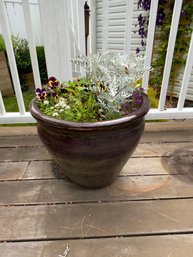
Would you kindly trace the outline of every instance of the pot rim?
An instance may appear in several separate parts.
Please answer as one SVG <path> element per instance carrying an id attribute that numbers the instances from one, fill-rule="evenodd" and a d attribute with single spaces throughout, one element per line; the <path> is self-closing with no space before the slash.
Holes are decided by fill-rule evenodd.
<path id="1" fill-rule="evenodd" d="M 143 95 L 143 103 L 141 107 L 135 111 L 128 115 L 117 119 L 103 121 L 91 122 L 79 122 L 62 120 L 51 117 L 47 115 L 40 111 L 36 104 L 36 97 L 33 98 L 30 103 L 30 112 L 33 117 L 38 121 L 41 121 L 50 125 L 50 126 L 61 127 L 71 128 L 78 129 L 89 129 L 103 127 L 114 126 L 125 123 L 129 122 L 134 121 L 146 115 L 150 108 L 150 101 L 148 97 L 144 92 Z"/>

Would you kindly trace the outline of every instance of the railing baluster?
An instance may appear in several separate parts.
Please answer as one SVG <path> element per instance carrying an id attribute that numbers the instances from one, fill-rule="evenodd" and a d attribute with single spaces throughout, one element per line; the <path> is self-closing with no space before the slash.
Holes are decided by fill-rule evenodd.
<path id="1" fill-rule="evenodd" d="M 108 50 L 108 32 L 109 16 L 109 1 L 105 0 L 103 0 L 103 15 L 102 19 L 103 25 L 102 42 L 102 52 L 104 52 Z"/>
<path id="2" fill-rule="evenodd" d="M 5 115 L 6 113 L 5 107 L 4 104 L 1 92 L 0 90 L 0 115 Z"/>
<path id="3" fill-rule="evenodd" d="M 188 87 L 188 82 L 189 82 L 192 69 L 193 65 L 193 32 L 192 34 L 189 49 L 188 55 L 184 72 L 181 88 L 180 95 L 179 97 L 177 109 L 180 111 L 183 109 L 186 95 Z"/>
<path id="4" fill-rule="evenodd" d="M 28 0 L 22 0 L 24 14 L 24 18 L 26 27 L 26 31 L 28 40 L 30 53 L 32 65 L 34 80 L 36 89 L 37 87 L 41 88 L 40 72 L 39 71 L 38 63 L 36 51 L 35 42 L 33 35 L 32 24 L 31 19 L 31 15 L 30 11 L 29 4 Z"/>
<path id="5" fill-rule="evenodd" d="M 48 76 L 55 76 L 60 82 L 72 79 L 71 46 L 71 40 L 69 37 L 70 33 L 69 32 L 68 9 L 69 9 L 68 1 L 59 0 L 55 1 L 51 0 L 39 0 L 40 13 L 41 17 L 42 29 L 44 43 L 47 66 Z"/>
<path id="6" fill-rule="evenodd" d="M 126 5 L 126 19 L 125 23 L 126 21 L 125 28 L 125 52 L 128 53 L 130 52 L 131 44 L 132 25 L 132 20 L 134 4 L 134 0 L 127 0 Z"/>
<path id="7" fill-rule="evenodd" d="M 97 6 L 96 0 L 90 0 L 90 7 L 92 16 L 91 14 L 90 19 L 90 27 L 91 29 L 89 30 L 92 31 L 92 35 L 90 31 L 90 33 L 89 38 L 90 38 L 89 42 L 90 40 L 90 51 L 92 54 L 97 52 L 96 39 L 97 30 L 96 17 L 96 4 Z"/>
<path id="8" fill-rule="evenodd" d="M 22 94 L 21 87 L 18 74 L 15 58 L 13 48 L 11 39 L 11 35 L 9 25 L 7 14 L 4 1 L 2 0 L 0 0 L 0 21 L 2 29 L 3 36 L 5 41 L 6 48 L 9 62 L 10 68 L 11 73 L 16 96 L 19 109 L 21 115 L 24 115 L 25 113 L 25 108 Z"/>
<path id="9" fill-rule="evenodd" d="M 164 70 L 160 97 L 158 109 L 159 111 L 163 111 L 165 103 L 168 86 L 172 63 L 174 50 L 175 46 L 176 39 L 179 21 L 181 10 L 181 8 L 183 0 L 176 0 L 175 3 L 173 11 L 173 13 L 171 25 L 169 38 L 167 52 L 166 56 L 166 60 Z"/>
<path id="10" fill-rule="evenodd" d="M 151 63 L 152 54 L 153 48 L 154 37 L 156 24 L 156 20 L 158 4 L 158 0 L 153 0 L 155 1 L 151 1 L 150 14 L 149 22 L 147 39 L 146 46 L 146 52 L 145 57 L 146 55 L 145 63 L 145 67 L 150 67 Z M 150 71 L 148 71 L 144 73 L 143 78 L 142 86 L 146 91 L 148 88 L 148 84 Z"/>
<path id="11" fill-rule="evenodd" d="M 83 0 L 78 0 L 77 2 L 78 14 L 79 30 L 78 28 L 79 38 L 78 36 L 80 50 L 80 54 L 83 55 L 85 54 L 85 29 L 84 12 L 84 5 L 85 1 Z"/>

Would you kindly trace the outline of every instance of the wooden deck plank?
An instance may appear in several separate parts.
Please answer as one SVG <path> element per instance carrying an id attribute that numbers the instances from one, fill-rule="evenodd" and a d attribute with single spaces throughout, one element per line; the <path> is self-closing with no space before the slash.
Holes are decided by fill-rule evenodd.
<path id="1" fill-rule="evenodd" d="M 16 180 L 25 179 L 23 180 L 32 179 L 40 179 L 61 178 L 65 178 L 65 175 L 61 168 L 59 168 L 57 164 L 53 161 L 46 160 L 40 161 L 20 162 L 4 162 L 0 163 L 0 180 Z M 164 169 L 161 163 L 161 157 L 156 157 L 151 159 L 151 165 L 149 165 L 149 158 L 131 158 L 126 164 L 121 172 L 121 176 L 136 175 L 155 175 L 168 174 L 168 171 Z M 164 159 L 169 157 L 163 157 Z"/>
<path id="2" fill-rule="evenodd" d="M 15 136 L 26 135 L 24 136 L 29 135 L 37 135 L 37 129 L 36 125 L 32 126 L 23 126 L 11 127 L 5 126 L 7 127 L 0 127 L 0 136 Z"/>
<path id="3" fill-rule="evenodd" d="M 52 160 L 50 161 L 31 161 L 29 165 L 25 174 L 24 175 L 23 179 L 40 179 L 61 178 L 65 178 L 65 175 L 61 168 L 53 161 Z"/>
<path id="4" fill-rule="evenodd" d="M 192 130 L 193 128 L 193 117 L 192 119 L 182 120 L 183 121 L 175 120 L 170 120 L 166 122 L 146 122 L 145 127 L 145 131 L 157 131 L 159 133 L 161 131 L 185 131 Z"/>
<path id="5" fill-rule="evenodd" d="M 131 158 L 126 164 L 123 168 L 122 173 L 121 171 L 121 176 L 134 175 L 151 175 L 168 174 L 168 171 L 163 168 L 161 161 L 161 157 L 156 157 L 151 159 L 151 165 L 149 165 L 150 160 L 147 158 L 140 157 L 142 158 Z M 31 161 L 27 169 L 27 172 L 24 174 L 23 179 L 33 179 L 52 178 L 65 177 L 65 173 L 64 175 L 62 171 L 54 162 L 55 161 Z M 167 157 L 163 157 L 162 159 L 165 158 L 169 158 Z M 1 168 L 1 163 L 0 166 Z"/>
<path id="6" fill-rule="evenodd" d="M 133 157 L 157 157 L 166 156 L 170 153 L 177 150 L 181 150 L 188 149 L 192 148 L 192 142 L 187 143 L 183 143 L 175 142 L 175 144 L 173 143 L 165 143 L 157 144 L 159 143 L 153 144 L 139 144 L 135 151 L 133 155 Z"/>
<path id="7" fill-rule="evenodd" d="M 22 161 L 41 160 L 48 160 L 52 159 L 51 157 L 43 146 L 33 147 L 28 146 L 30 147 L 4 148 L 0 148 L 0 161 Z M 156 157 L 167 156 L 167 152 L 172 152 L 178 149 L 179 150 L 190 149 L 192 146 L 192 142 L 181 143 L 177 142 L 175 144 L 173 143 L 167 143 L 161 144 L 157 143 L 153 144 L 139 144 L 135 151 L 133 155 L 133 157 Z"/>
<path id="8" fill-rule="evenodd" d="M 25 136 L 21 136 L 17 135 L 19 136 L 0 137 L 0 146 L 1 148 L 6 147 L 12 147 L 29 146 L 38 146 L 42 145 L 42 143 L 37 135 Z"/>
<path id="9" fill-rule="evenodd" d="M 58 257 L 64 253 L 67 241 L 71 250 L 67 256 L 90 257 L 107 256 L 118 257 L 156 257 L 173 257 L 192 256 L 193 248 L 193 175 L 191 171 L 193 146 L 193 120 L 180 122 L 146 123 L 145 132 L 135 153 L 123 169 L 121 175 L 111 187 L 98 190 L 88 190 L 77 186 L 67 180 L 61 179 L 64 175 L 43 147 L 37 135 L 36 127 L 30 127 L 0 128 L 0 228 L 0 241 L 14 241 L 0 244 L 0 256 L 13 257 Z M 178 157 L 184 166 L 180 166 L 180 172 L 176 171 L 174 165 L 179 165 Z M 174 160 L 170 153 L 174 153 L 178 156 Z M 88 238 L 83 240 L 82 236 Z"/>
<path id="10" fill-rule="evenodd" d="M 172 143 L 177 142 L 188 142 L 192 141 L 193 143 L 193 129 L 192 131 L 188 131 L 188 134 L 183 131 L 175 131 L 177 132 L 171 131 L 164 131 L 157 133 L 159 132 L 145 132 L 142 137 L 140 141 L 140 143 L 153 143 L 168 142 Z M 42 144 L 41 140 L 40 140 L 38 135 L 18 135 L 16 136 L 0 136 L 0 148 L 7 147 L 32 146 L 41 146 Z"/>
<path id="11" fill-rule="evenodd" d="M 41 160 L 48 160 L 52 159 L 44 147 L 38 146 L 40 147 L 27 147 L 9 148 L 0 148 L 0 161 L 22 161 Z"/>
<path id="12" fill-rule="evenodd" d="M 150 132 L 159 132 L 159 133 L 163 131 L 192 131 L 193 129 L 193 119 L 190 119 L 182 121 L 173 120 L 166 122 L 146 122 L 145 127 L 145 131 Z M 0 136 L 6 136 L 29 135 L 37 135 L 37 129 L 35 123 L 34 126 L 28 126 L 8 127 L 0 127 Z"/>
<path id="13" fill-rule="evenodd" d="M 62 170 L 54 161 L 45 160 L 43 161 L 17 162 L 4 162 L 0 163 L 0 180 L 18 180 L 25 179 L 23 180 L 32 179 L 40 179 L 61 178 L 65 178 L 65 174 Z M 120 175 L 122 176 L 139 175 L 155 175 L 168 174 L 167 170 L 163 168 L 161 161 L 161 157 L 156 157 L 151 159 L 151 165 L 149 165 L 149 158 L 145 158 L 132 158 L 127 162 L 122 171 Z M 169 157 L 163 157 L 162 159 L 167 158 Z"/>
<path id="14" fill-rule="evenodd" d="M 28 162 L 11 162 L 9 163 L 0 163 L 0 180 L 13 180 L 22 179 L 23 175 L 24 175 L 28 165 Z"/>
<path id="15" fill-rule="evenodd" d="M 26 206 L 0 207 L 0 241 L 21 240 L 58 239 L 79 238 L 83 237 L 88 238 L 92 237 L 121 236 L 149 235 L 156 234 L 183 233 L 193 233 L 193 199 L 184 199 L 182 200 L 140 201 L 136 202 L 118 203 L 81 204 L 32 206 Z"/>
<path id="16" fill-rule="evenodd" d="M 168 174 L 168 171 L 162 167 L 162 160 L 166 158 L 166 159 L 169 157 L 159 157 L 151 158 L 151 160 L 148 158 L 141 157 L 139 158 L 130 158 L 123 168 L 121 174 L 122 176 L 133 175 L 155 175 Z M 151 166 L 150 164 L 151 161 Z"/>
<path id="17" fill-rule="evenodd" d="M 186 177 L 179 175 L 174 176 L 167 175 L 163 176 L 140 176 L 120 177 L 110 186 L 103 189 L 91 190 L 82 188 L 66 180 L 56 180 L 58 179 L 46 180 L 12 181 L 0 183 L 0 204 L 3 205 L 38 204 L 57 203 L 64 203 L 93 202 L 110 201 L 108 202 L 119 201 L 139 200 L 158 199 L 192 198 L 193 198 L 193 181 L 189 181 Z"/>
<path id="18" fill-rule="evenodd" d="M 193 250 L 193 235 L 176 235 L 172 236 L 168 235 L 169 236 L 152 236 L 144 237 L 122 238 L 110 238 L 97 239 L 65 241 L 65 240 L 58 241 L 36 242 L 1 243 L 0 248 L 1 256 L 12 257 L 58 257 L 63 254 L 66 248 L 67 244 L 70 249 L 68 256 L 69 257 L 126 257 L 130 256 L 135 257 L 191 257 Z"/>
<path id="19" fill-rule="evenodd" d="M 189 131 L 188 130 L 186 134 L 185 131 L 159 131 L 161 132 L 153 131 L 145 131 L 142 137 L 140 142 L 144 143 L 169 142 L 186 142 L 193 141 L 193 129 Z"/>

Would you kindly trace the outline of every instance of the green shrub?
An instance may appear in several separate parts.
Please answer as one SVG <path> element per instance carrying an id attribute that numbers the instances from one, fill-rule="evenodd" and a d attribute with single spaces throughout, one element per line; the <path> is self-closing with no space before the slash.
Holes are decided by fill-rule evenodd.
<path id="1" fill-rule="evenodd" d="M 18 37 L 20 36 L 14 37 L 16 36 L 12 36 L 13 47 L 15 55 L 17 66 L 19 74 L 20 75 L 27 73 L 32 72 L 32 67 L 31 62 L 29 49 L 28 45 L 28 41 L 26 39 L 22 39 Z"/>
<path id="2" fill-rule="evenodd" d="M 23 39 L 18 36 L 12 36 L 12 40 L 15 57 L 19 76 L 21 85 L 23 91 L 26 91 L 28 87 L 27 82 L 26 84 L 25 74 L 28 73 L 32 72 L 32 68 L 30 54 L 28 43 L 27 39 Z M 48 78 L 46 64 L 44 48 L 43 46 L 37 46 L 36 49 L 40 74 L 41 81 L 44 85 L 46 83 Z M 6 54 L 6 49 L 3 37 L 0 33 L 0 51 L 4 51 Z"/>
<path id="3" fill-rule="evenodd" d="M 48 77 L 47 73 L 46 62 L 44 48 L 43 46 L 40 46 L 36 47 L 36 49 L 37 54 L 39 69 L 40 73 L 41 81 L 43 84 L 47 83 Z"/>
<path id="4" fill-rule="evenodd" d="M 26 39 L 22 39 L 18 36 L 12 36 L 12 40 L 15 57 L 16 62 L 19 76 L 21 85 L 22 91 L 26 91 L 28 88 L 28 86 L 25 80 L 25 78 L 24 74 L 32 72 L 32 67 L 31 62 L 29 49 L 28 45 L 28 41 Z"/>
<path id="5" fill-rule="evenodd" d="M 5 51 L 5 45 L 4 40 L 2 35 L 0 33 L 0 51 Z"/>
<path id="6" fill-rule="evenodd" d="M 159 100 L 157 96 L 157 91 L 152 87 L 150 85 L 147 91 L 147 94 L 150 100 L 151 104 L 151 108 L 157 108 L 159 103 Z"/>

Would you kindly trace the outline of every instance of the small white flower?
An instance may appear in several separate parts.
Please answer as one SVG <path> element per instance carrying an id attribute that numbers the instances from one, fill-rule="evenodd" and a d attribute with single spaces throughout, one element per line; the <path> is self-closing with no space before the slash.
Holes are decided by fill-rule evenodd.
<path id="1" fill-rule="evenodd" d="M 49 101 L 48 100 L 44 100 L 43 104 L 44 102 L 44 105 L 48 105 L 49 103 Z"/>
<path id="2" fill-rule="evenodd" d="M 59 111 L 60 113 L 64 111 L 64 109 L 60 109 Z"/>
<path id="3" fill-rule="evenodd" d="M 53 113 L 53 117 L 55 117 L 59 116 L 59 114 L 55 112 Z"/>
<path id="4" fill-rule="evenodd" d="M 49 108 L 52 110 L 55 108 L 53 106 Z"/>
<path id="5" fill-rule="evenodd" d="M 69 105 L 66 105 L 65 109 L 67 110 L 71 108 Z"/>
<path id="6" fill-rule="evenodd" d="M 66 106 L 66 102 L 64 98 L 60 98 L 58 104 L 59 107 L 65 108 Z"/>

